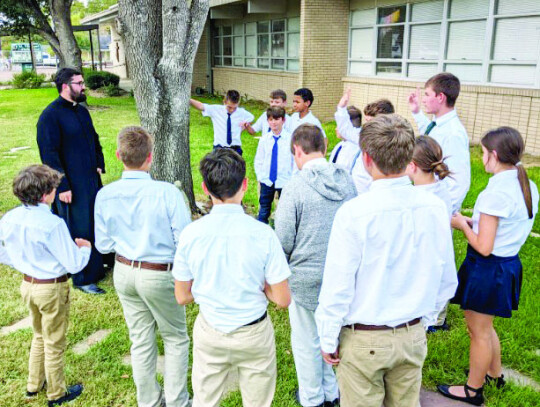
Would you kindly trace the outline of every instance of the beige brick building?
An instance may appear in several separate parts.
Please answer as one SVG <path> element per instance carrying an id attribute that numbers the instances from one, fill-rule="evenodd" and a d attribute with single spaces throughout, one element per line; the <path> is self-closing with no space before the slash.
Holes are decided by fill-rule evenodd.
<path id="1" fill-rule="evenodd" d="M 456 107 L 473 143 L 478 141 L 484 132 L 499 125 L 509 125 L 518 128 L 525 138 L 527 153 L 540 155 L 540 0 L 215 0 L 211 0 L 211 9 L 195 62 L 193 88 L 220 93 L 233 88 L 249 98 L 267 100 L 270 91 L 279 88 L 284 89 L 292 100 L 293 91 L 301 87 L 309 87 L 316 96 L 312 111 L 322 120 L 332 120 L 335 107 L 344 89 L 352 88 L 352 103 L 361 108 L 368 102 L 385 96 L 393 102 L 398 112 L 411 120 L 406 100 L 408 94 L 436 72 L 450 71 L 462 80 L 462 90 Z M 118 8 L 114 6 L 103 12 L 86 18 L 83 22 L 110 26 L 112 36 L 111 51 L 113 70 L 123 76 L 129 76 L 129 68 L 125 63 L 121 39 L 113 27 Z"/>

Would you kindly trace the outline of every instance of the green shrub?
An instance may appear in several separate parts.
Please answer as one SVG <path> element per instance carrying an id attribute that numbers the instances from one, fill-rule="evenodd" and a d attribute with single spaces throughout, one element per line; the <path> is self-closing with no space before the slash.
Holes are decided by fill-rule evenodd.
<path id="1" fill-rule="evenodd" d="M 103 71 L 86 71 L 85 69 L 84 73 L 86 85 L 89 88 L 93 90 L 110 85 L 118 86 L 120 80 L 119 76 L 109 72 Z"/>
<path id="2" fill-rule="evenodd" d="M 12 84 L 15 88 L 21 89 L 24 88 L 31 89 L 40 88 L 42 84 L 45 80 L 45 74 L 38 74 L 32 70 L 28 72 L 23 72 L 19 74 L 15 74 L 13 77 Z"/>
<path id="3" fill-rule="evenodd" d="M 108 85 L 102 87 L 102 89 L 107 96 L 112 97 L 120 96 L 120 88 L 112 83 Z"/>

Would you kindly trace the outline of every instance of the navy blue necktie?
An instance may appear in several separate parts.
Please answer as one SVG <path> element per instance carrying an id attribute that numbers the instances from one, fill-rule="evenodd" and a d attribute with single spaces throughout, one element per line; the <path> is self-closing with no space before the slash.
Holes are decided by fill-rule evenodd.
<path id="1" fill-rule="evenodd" d="M 351 167 L 350 174 L 352 174 L 352 172 L 361 153 L 361 151 L 358 151 L 353 160 L 353 163 Z"/>
<path id="2" fill-rule="evenodd" d="M 338 156 L 343 146 L 343 144 L 341 144 L 338 148 L 336 152 L 336 153 L 333 158 L 332 163 L 336 163 Z"/>
<path id="3" fill-rule="evenodd" d="M 227 144 L 230 146 L 232 143 L 232 130 L 231 117 L 231 113 L 227 113 L 228 116 L 227 121 Z"/>
<path id="4" fill-rule="evenodd" d="M 271 161 L 270 171 L 269 178 L 273 185 L 277 179 L 278 167 L 278 140 L 281 136 L 273 136 L 274 140 L 275 140 L 274 145 L 272 150 Z"/>
<path id="5" fill-rule="evenodd" d="M 436 125 L 436 122 L 434 121 L 432 121 L 428 126 L 426 129 L 425 133 L 423 134 L 427 136 Z"/>

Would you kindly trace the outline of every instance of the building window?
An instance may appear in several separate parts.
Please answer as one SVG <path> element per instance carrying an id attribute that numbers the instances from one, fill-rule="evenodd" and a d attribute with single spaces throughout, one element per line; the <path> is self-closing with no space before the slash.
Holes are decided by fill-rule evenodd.
<path id="1" fill-rule="evenodd" d="M 485 84 L 515 85 L 529 87 L 540 87 L 540 0 L 432 0 L 424 2 L 352 11 L 350 17 L 349 54 L 348 73 L 353 76 L 367 76 L 405 78 L 424 80 L 436 73 L 444 70 L 456 74 L 463 82 Z"/>
<path id="2" fill-rule="evenodd" d="M 299 67 L 300 18 L 280 19 L 220 26 L 215 28 L 213 35 L 214 66 L 231 66 L 297 72 Z"/>

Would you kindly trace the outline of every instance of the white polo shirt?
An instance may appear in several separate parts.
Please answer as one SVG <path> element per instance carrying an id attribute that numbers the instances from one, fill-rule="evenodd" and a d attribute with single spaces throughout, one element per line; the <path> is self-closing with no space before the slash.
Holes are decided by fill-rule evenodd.
<path id="1" fill-rule="evenodd" d="M 518 170 L 507 170 L 494 175 L 490 179 L 486 188 L 479 195 L 475 204 L 473 214 L 473 231 L 477 233 L 481 213 L 498 217 L 499 221 L 496 233 L 492 254 L 497 256 L 508 257 L 516 255 L 526 240 L 531 231 L 534 221 L 534 217 L 538 211 L 538 204 L 539 196 L 537 186 L 530 180 L 530 184 L 533 207 L 533 218 L 529 219 L 525 203 L 517 175 Z"/>
<path id="2" fill-rule="evenodd" d="M 296 112 L 291 116 L 289 129 L 292 134 L 300 125 L 305 124 L 312 124 L 318 127 L 322 130 L 323 135 L 326 139 L 326 135 L 324 130 L 319 119 L 315 117 L 310 110 L 307 115 L 301 118 L 298 112 Z"/>
<path id="3" fill-rule="evenodd" d="M 64 220 L 52 213 L 48 205 L 41 203 L 36 206 L 20 206 L 9 211 L 0 220 L 0 263 L 8 265 L 29 276 L 40 279 L 48 279 L 60 277 L 67 273 L 75 274 L 81 271 L 88 263 L 91 251 L 89 247 L 78 248 L 71 236 Z"/>
<path id="4" fill-rule="evenodd" d="M 177 281 L 193 281 L 191 290 L 196 303 L 200 305 L 200 311 L 208 323 L 217 330 L 228 333 L 261 317 L 267 309 L 268 301 L 264 292 L 265 282 L 272 285 L 282 282 L 290 276 L 290 271 L 281 245 L 274 231 L 267 225 L 245 214 L 241 206 L 234 204 L 223 204 L 214 206 L 209 214 L 190 224 L 181 232 L 172 273 Z"/>
<path id="5" fill-rule="evenodd" d="M 228 113 L 224 105 L 215 105 L 203 104 L 204 108 L 201 115 L 211 118 L 213 124 L 214 136 L 214 145 L 229 146 L 227 142 L 227 129 Z M 232 143 L 229 145 L 236 145 L 241 146 L 241 137 L 242 129 L 240 125 L 243 122 L 251 122 L 254 120 L 254 116 L 244 108 L 238 107 L 231 115 L 231 127 Z"/>

